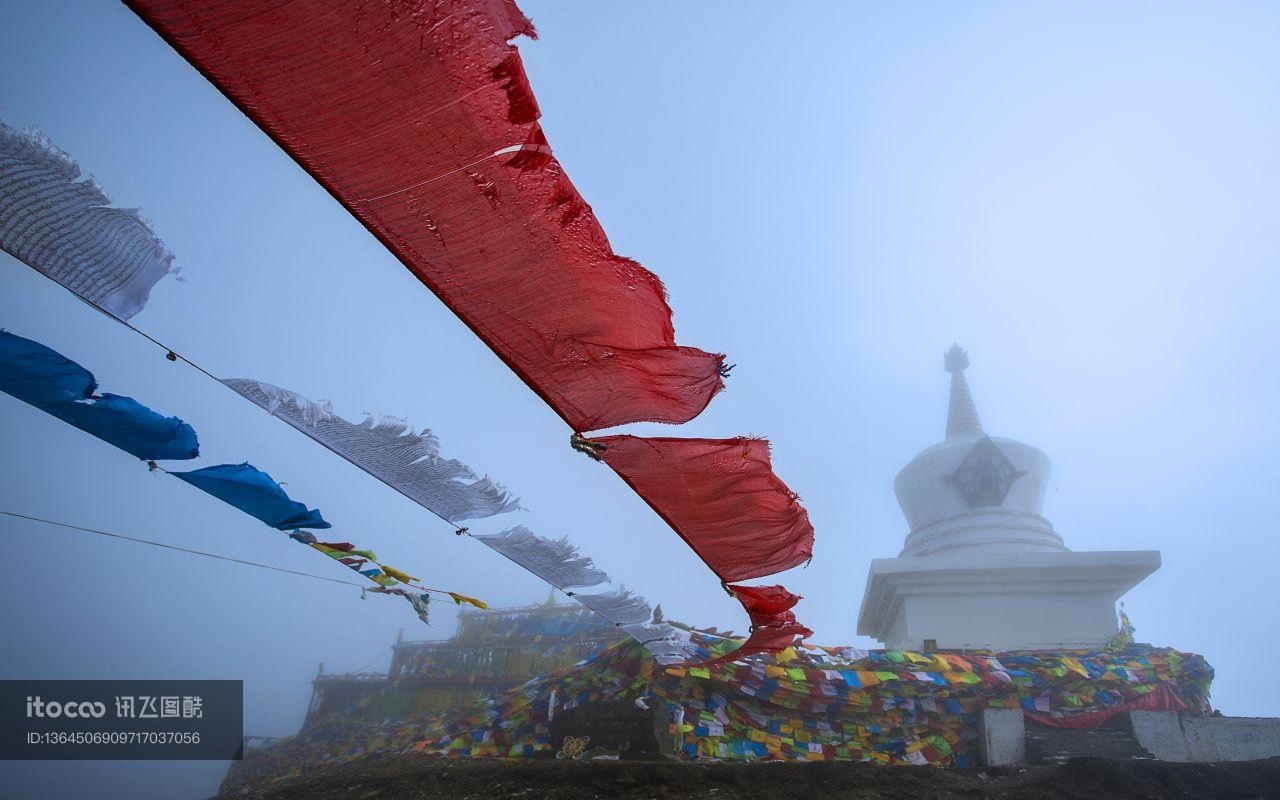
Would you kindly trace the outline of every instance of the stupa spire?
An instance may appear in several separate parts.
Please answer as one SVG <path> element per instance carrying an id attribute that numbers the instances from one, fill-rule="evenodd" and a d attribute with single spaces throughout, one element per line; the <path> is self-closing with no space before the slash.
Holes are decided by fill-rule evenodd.
<path id="1" fill-rule="evenodd" d="M 966 352 L 955 343 L 944 355 L 944 367 L 951 375 L 951 384 L 946 433 L 946 440 L 951 441 L 985 435 L 964 372 L 969 365 L 969 359 Z"/>

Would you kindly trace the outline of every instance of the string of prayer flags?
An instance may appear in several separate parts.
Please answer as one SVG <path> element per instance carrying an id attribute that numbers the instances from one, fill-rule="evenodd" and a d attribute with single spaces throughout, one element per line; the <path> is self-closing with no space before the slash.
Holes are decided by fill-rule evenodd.
<path id="1" fill-rule="evenodd" d="M 126 3 L 197 68 L 353 214 L 514 371 L 578 433 L 639 421 L 682 423 L 699 414 L 722 387 L 723 356 L 676 344 L 670 309 L 660 279 L 637 263 L 614 253 L 601 226 L 556 159 L 537 121 L 540 113 L 512 38 L 535 32 L 512 0 L 445 0 L 415 5 L 411 14 L 394 5 L 329 2 L 308 5 L 306 13 L 272 0 L 224 0 L 214 3 L 184 4 L 161 0 L 130 0 Z"/>
<path id="2" fill-rule="evenodd" d="M 161 0 L 128 0 L 128 4 L 318 180 L 578 433 L 639 421 L 681 423 L 699 414 L 723 386 L 724 356 L 678 345 L 661 280 L 638 263 L 614 253 L 602 228 L 552 152 L 538 121 L 540 113 L 512 38 L 535 32 L 512 0 L 441 0 L 407 15 L 397 8 L 324 2 L 305 13 L 267 0 L 230 0 L 189 6 Z M 79 167 L 37 135 L 19 135 L 5 127 L 0 138 L 0 246 L 120 320 L 141 310 L 152 287 L 171 267 L 173 257 L 135 213 L 107 207 L 108 200 L 92 180 L 77 183 Z M 251 380 L 225 383 L 451 522 L 511 511 L 518 504 L 505 490 L 454 461 L 439 459 L 429 435 L 390 420 L 352 424 L 294 394 Z M 761 535 L 725 559 L 717 535 L 732 541 L 742 520 L 712 520 L 711 530 L 697 530 L 656 492 L 642 493 L 724 580 L 740 580 L 782 570 L 808 557 L 813 533 L 807 521 L 768 519 Z M 224 465 L 178 476 L 230 502 L 259 506 L 259 519 L 281 527 L 327 527 L 316 511 L 282 515 L 253 500 Z M 750 517 L 776 509 L 760 501 L 738 510 Z"/>
<path id="3" fill-rule="evenodd" d="M 105 393 L 95 394 L 97 386 L 94 376 L 78 364 L 44 345 L 0 330 L 0 390 L 5 392 L 143 460 L 183 460 L 195 458 L 199 453 L 196 433 L 190 425 L 175 417 L 166 417 L 128 397 Z"/>
<path id="4" fill-rule="evenodd" d="M 477 540 L 561 590 L 572 588 L 595 586 L 609 581 L 609 575 L 595 567 L 592 558 L 580 554 L 577 548 L 565 537 L 555 540 L 538 536 L 524 526 L 517 526 L 495 535 L 471 535 Z"/>
<path id="5" fill-rule="evenodd" d="M 0 121 L 0 247 L 108 314 L 124 322 L 143 308 L 153 285 L 171 270 L 173 256 L 134 210 L 112 208 L 100 186 L 90 178 L 79 182 L 80 167 L 39 131 L 18 132 Z M 405 422 L 387 417 L 369 418 L 357 426 L 333 414 L 331 408 L 262 382 L 234 378 L 221 382 L 449 521 L 455 523 L 519 509 L 519 501 L 486 476 L 478 476 L 463 463 L 438 457 L 438 441 L 427 430 L 416 434 Z M 137 428 L 143 413 L 129 398 L 106 395 L 90 405 L 65 409 L 71 423 L 105 439 L 90 427 L 125 428 L 121 441 L 131 443 L 128 428 Z M 121 445 L 142 459 L 155 460 L 196 457 L 174 447 L 146 455 Z M 161 418 L 143 421 L 156 428 Z"/>
<path id="6" fill-rule="evenodd" d="M 130 398 L 107 394 L 95 395 L 97 384 L 91 372 L 44 345 L 0 330 L 0 392 L 1 390 L 147 461 L 197 457 L 198 449 L 194 430 L 182 420 L 157 414 Z M 289 498 L 281 486 L 265 472 L 245 463 L 237 465 L 223 464 L 190 471 L 168 471 L 172 475 L 274 527 L 289 532 L 291 538 L 344 564 L 385 590 L 398 582 L 411 583 L 419 579 L 395 568 L 380 564 L 377 569 L 361 569 L 369 562 L 378 562 L 375 554 L 347 542 L 322 542 L 302 528 L 330 528 L 319 512 Z M 401 591 L 422 619 L 427 621 L 426 597 Z M 455 602 L 487 607 L 482 601 L 449 591 Z"/>
<path id="7" fill-rule="evenodd" d="M 246 463 L 236 465 L 223 464 L 186 472 L 169 472 L 174 476 L 239 509 L 272 527 L 283 530 L 302 528 L 322 529 L 332 527 L 323 518 L 318 510 L 309 509 L 301 503 L 291 500 L 279 484 L 267 474 Z"/>
<path id="8" fill-rule="evenodd" d="M 0 248 L 63 286 L 107 314 L 124 322 L 143 309 L 156 282 L 173 271 L 172 255 L 136 210 L 113 207 L 101 186 L 92 177 L 80 180 L 81 170 L 74 160 L 38 131 L 19 132 L 0 121 Z"/>
<path id="9" fill-rule="evenodd" d="M 519 500 L 487 476 L 480 476 L 460 461 L 440 458 L 439 441 L 428 429 L 417 432 L 406 421 L 386 416 L 367 416 L 360 424 L 353 423 L 337 415 L 329 402 L 316 402 L 294 392 L 260 381 L 248 379 L 223 379 L 222 383 L 265 410 L 434 513 L 452 523 L 491 516 L 520 509 Z"/>
<path id="10" fill-rule="evenodd" d="M 398 569 L 377 562 L 377 557 L 372 551 L 360 549 L 350 542 L 319 542 L 311 532 L 296 530 L 288 534 L 290 538 L 338 561 L 378 586 L 366 590 L 380 593 L 404 597 L 411 605 L 415 612 L 424 623 L 429 624 L 429 592 L 448 594 L 459 605 L 465 602 L 481 608 L 488 607 L 483 602 L 454 592 L 411 586 L 420 579 Z M 401 582 L 419 591 L 412 592 L 395 586 Z M 370 561 L 377 565 L 372 568 L 363 568 Z"/>
<path id="11" fill-rule="evenodd" d="M 812 557 L 814 530 L 797 496 L 772 471 L 768 443 L 761 439 L 741 437 L 731 439 L 645 438 L 623 434 L 585 440 L 602 448 L 601 456 L 676 532 L 724 582 L 734 582 L 767 575 L 798 566 Z"/>

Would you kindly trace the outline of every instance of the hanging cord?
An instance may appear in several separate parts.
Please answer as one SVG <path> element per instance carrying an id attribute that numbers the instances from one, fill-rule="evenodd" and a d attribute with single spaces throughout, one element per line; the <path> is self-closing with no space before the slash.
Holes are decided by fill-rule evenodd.
<path id="1" fill-rule="evenodd" d="M 366 590 L 377 591 L 363 584 L 289 569 L 206 552 L 140 538 L 55 521 L 8 511 L 0 510 L 0 514 L 20 519 L 141 544 L 144 544 L 177 551 L 271 570 L 279 572 L 361 588 L 363 594 Z M 409 583 L 403 584 L 419 591 L 450 595 L 454 594 L 446 590 L 441 590 Z"/>
<path id="2" fill-rule="evenodd" d="M 118 318 L 74 292 L 49 276 L 45 275 L 46 278 L 60 286 L 74 297 L 99 313 L 122 325 L 150 342 L 165 351 L 165 358 L 171 361 L 180 361 L 198 371 L 260 410 L 266 411 L 227 385 L 217 376 L 194 361 L 169 347 L 154 337 L 125 320 Z M 471 537 L 468 527 L 460 527 L 455 523 L 445 518 L 433 510 L 424 506 L 401 489 L 387 483 L 377 476 L 370 473 L 361 465 L 324 443 L 298 431 L 307 438 L 356 467 L 369 474 L 384 485 L 388 486 L 427 511 L 450 526 L 458 536 L 466 536 Z M 571 446 L 597 461 L 603 461 L 601 454 L 607 448 L 603 445 L 588 440 L 575 432 L 570 439 Z M 366 589 L 370 588 L 365 585 L 297 572 L 289 570 L 281 570 L 286 572 L 313 577 Z M 541 580 L 553 589 L 561 592 L 572 598 L 575 594 L 557 586 L 536 573 L 529 573 Z M 168 472 L 153 461 L 147 461 L 149 470 Z M 181 548 L 140 540 L 136 540 L 149 544 L 181 550 Z M 527 567 L 502 553 L 506 558 L 527 571 Z M 28 518 L 35 521 L 44 522 L 54 525 L 62 525 L 60 523 L 34 518 Z M 111 536 L 115 535 L 89 529 L 84 529 L 88 532 Z M 223 557 L 196 551 L 189 551 L 198 554 L 216 558 Z M 256 566 L 262 566 L 272 569 L 278 569 L 267 565 L 259 565 L 252 562 L 239 562 Z M 512 152 L 523 148 L 514 147 L 504 152 Z M 0 512 L 19 517 L 23 516 L 7 512 Z M 63 526 L 75 529 L 80 529 L 75 526 Z M 496 155 L 501 155 L 504 151 L 499 151 Z M 292 429 L 298 430 L 291 425 L 287 425 Z M 130 537 L 118 537 L 126 539 Z M 448 592 L 444 594 L 453 594 Z"/>
<path id="3" fill-rule="evenodd" d="M 0 514 L 11 517 L 63 528 L 177 551 L 275 571 L 364 589 L 362 584 L 245 560 L 130 536 L 104 531 L 7 511 L 0 510 Z"/>

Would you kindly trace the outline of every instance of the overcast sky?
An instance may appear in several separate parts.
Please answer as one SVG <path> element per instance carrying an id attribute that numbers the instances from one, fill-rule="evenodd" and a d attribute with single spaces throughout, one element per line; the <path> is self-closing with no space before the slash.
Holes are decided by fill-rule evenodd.
<path id="1" fill-rule="evenodd" d="M 947 380 L 940 354 L 955 340 L 971 351 L 970 382 L 987 431 L 1040 446 L 1055 465 L 1045 512 L 1073 550 L 1161 549 L 1165 565 L 1125 598 L 1140 640 L 1204 654 L 1218 671 L 1212 699 L 1228 715 L 1280 715 L 1280 695 L 1266 676 L 1277 659 L 1276 519 L 1280 516 L 1276 298 L 1280 170 L 1280 6 L 1264 3 L 708 3 L 523 1 L 542 39 L 519 42 L 552 145 L 620 253 L 640 260 L 667 283 L 680 343 L 725 353 L 738 368 L 704 415 L 684 427 L 632 426 L 631 432 L 716 437 L 755 433 L 772 439 L 776 471 L 801 495 L 818 532 L 813 564 L 780 579 L 806 598 L 796 610 L 820 643 L 875 646 L 853 632 L 869 559 L 897 555 L 907 530 L 891 489 L 896 470 L 943 435 Z M 443 451 L 510 487 L 531 511 L 473 523 L 479 533 L 524 523 L 545 536 L 567 534 L 611 574 L 686 622 L 745 630 L 745 615 L 702 564 L 610 470 L 570 450 L 566 426 L 343 209 L 124 6 L 110 2 L 0 1 L 0 119 L 45 131 L 124 207 L 139 207 L 178 257 L 185 281 L 163 280 L 135 324 L 220 376 L 259 378 L 333 403 L 348 419 L 368 410 L 403 416 L 438 433 Z M 436 603 L 431 629 L 395 598 L 361 599 L 356 589 L 0 518 L 11 567 L 0 589 L 0 678 L 243 678 L 247 734 L 287 736 L 301 723 L 315 672 L 385 668 L 398 628 L 412 638 L 446 638 L 454 629 L 452 609 Z M 335 524 L 334 533 L 435 584 L 506 606 L 546 599 L 546 586 L 378 482 L 87 306 L 31 269 L 0 253 L 0 327 L 51 346 L 94 372 L 103 391 L 130 395 L 196 427 L 204 465 L 250 460 Z M 261 523 L 6 395 L 0 395 L 0 508 L 346 579 L 344 570 Z M 226 764 L 212 762 L 0 763 L 8 796 L 187 797 L 210 795 Z"/>

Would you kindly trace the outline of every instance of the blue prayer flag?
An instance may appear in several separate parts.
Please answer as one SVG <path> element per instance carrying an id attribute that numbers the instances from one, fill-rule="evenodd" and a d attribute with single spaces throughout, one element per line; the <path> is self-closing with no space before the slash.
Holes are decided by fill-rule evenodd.
<path id="1" fill-rule="evenodd" d="M 246 463 L 236 465 L 223 464 L 187 472 L 170 472 L 175 476 L 278 529 L 312 528 L 321 529 L 332 527 L 322 517 L 318 510 L 309 509 L 301 503 L 291 500 L 282 488 L 267 474 Z"/>
<path id="2" fill-rule="evenodd" d="M 46 346 L 0 330 L 0 389 L 143 460 L 191 459 L 199 455 L 196 433 L 190 425 L 175 417 L 166 417 L 128 397 L 110 394 L 95 396 L 96 383 L 92 374 L 79 365 Z"/>

